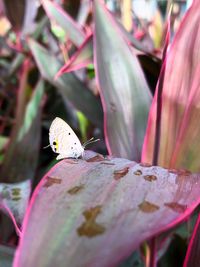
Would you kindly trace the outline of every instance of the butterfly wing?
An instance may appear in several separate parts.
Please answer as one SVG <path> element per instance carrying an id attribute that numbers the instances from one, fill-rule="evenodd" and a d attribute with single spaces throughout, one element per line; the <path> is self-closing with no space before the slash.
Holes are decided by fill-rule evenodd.
<path id="1" fill-rule="evenodd" d="M 53 121 L 50 127 L 49 134 L 49 141 L 53 151 L 59 154 L 57 158 L 57 159 L 68 158 L 68 157 L 77 158 L 82 155 L 82 154 L 84 150 L 78 138 L 72 129 L 65 121 L 60 118 L 56 117 Z"/>

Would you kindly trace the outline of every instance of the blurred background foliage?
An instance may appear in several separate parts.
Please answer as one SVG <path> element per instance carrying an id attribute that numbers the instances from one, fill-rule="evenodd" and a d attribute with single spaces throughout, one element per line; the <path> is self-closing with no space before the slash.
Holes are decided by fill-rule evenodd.
<path id="1" fill-rule="evenodd" d="M 49 144 L 48 133 L 51 121 L 58 115 L 70 124 L 83 143 L 93 136 L 102 140 L 93 145 L 92 149 L 103 154 L 108 153 L 104 139 L 103 124 L 103 112 L 100 100 L 98 87 L 95 81 L 94 65 L 88 63 L 86 67 L 63 75 L 55 80 L 55 75 L 59 70 L 78 50 L 85 40 L 92 32 L 93 19 L 90 0 L 62 0 L 53 1 L 62 7 L 75 23 L 69 32 L 53 19 L 48 17 L 40 1 L 22 0 L 15 1 L 7 0 L 0 2 L 0 160 L 1 168 L 0 183 L 14 183 L 32 179 L 33 189 L 38 183 L 42 176 L 55 164 L 55 155 L 48 149 L 42 149 Z M 131 42 L 132 38 L 138 41 L 141 49 L 133 45 L 134 49 L 137 49 L 137 55 L 153 96 L 161 66 L 161 59 L 167 27 L 167 17 L 171 7 L 171 33 L 173 38 L 182 17 L 192 1 L 158 0 L 106 0 L 106 5 L 123 26 Z M 194 217 L 190 225 L 184 224 L 171 235 L 166 246 L 161 249 L 159 266 L 181 266 L 184 258 L 184 253 L 195 219 Z M 15 247 L 17 243 L 17 237 L 14 232 L 12 225 L 7 217 L 1 215 L 0 243 Z M 134 254 L 133 258 L 128 259 L 122 266 L 144 266 L 139 256 Z M 8 262 L 13 253 L 12 249 L 0 247 L 0 255 L 8 254 Z"/>

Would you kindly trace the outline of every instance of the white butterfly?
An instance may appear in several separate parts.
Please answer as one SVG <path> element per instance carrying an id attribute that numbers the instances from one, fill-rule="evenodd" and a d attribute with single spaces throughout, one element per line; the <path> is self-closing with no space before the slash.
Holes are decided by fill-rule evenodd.
<path id="1" fill-rule="evenodd" d="M 56 159 L 59 160 L 65 158 L 77 158 L 81 156 L 83 156 L 85 146 L 89 144 L 90 143 L 95 142 L 98 140 L 91 141 L 94 139 L 93 138 L 89 140 L 85 143 L 82 146 L 78 138 L 72 129 L 65 121 L 58 117 L 56 117 L 53 121 L 50 127 L 49 132 L 49 139 L 50 145 L 52 149 L 54 152 L 59 154 Z"/>

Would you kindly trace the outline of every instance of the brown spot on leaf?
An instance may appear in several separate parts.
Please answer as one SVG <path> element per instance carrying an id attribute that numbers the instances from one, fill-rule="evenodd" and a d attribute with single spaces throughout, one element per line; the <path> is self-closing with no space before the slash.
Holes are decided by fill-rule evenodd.
<path id="1" fill-rule="evenodd" d="M 175 169 L 168 169 L 168 172 L 173 174 L 177 174 L 178 175 L 179 174 L 179 170 Z"/>
<path id="2" fill-rule="evenodd" d="M 151 213 L 157 211 L 159 208 L 160 207 L 155 204 L 147 201 L 143 201 L 142 203 L 138 205 L 139 209 L 144 212 L 147 213 Z"/>
<path id="3" fill-rule="evenodd" d="M 176 202 L 170 202 L 168 203 L 164 203 L 164 205 L 170 208 L 176 212 L 178 213 L 182 213 L 185 212 L 186 208 L 187 210 L 187 205 L 180 204 Z"/>
<path id="4" fill-rule="evenodd" d="M 152 165 L 148 163 L 141 162 L 140 165 L 140 166 L 145 167 L 152 167 Z"/>
<path id="5" fill-rule="evenodd" d="M 123 177 L 128 173 L 129 169 L 129 167 L 126 167 L 120 170 L 115 170 L 114 173 L 114 179 L 117 180 L 121 179 Z"/>
<path id="6" fill-rule="evenodd" d="M 105 160 L 103 156 L 99 154 L 95 156 L 86 160 L 88 162 L 97 162 L 104 161 Z"/>
<path id="7" fill-rule="evenodd" d="M 141 174 L 142 176 L 142 171 L 140 170 L 136 170 L 134 173 L 134 175 L 140 176 Z"/>
<path id="8" fill-rule="evenodd" d="M 181 175 L 188 176 L 192 175 L 192 172 L 188 170 L 184 169 L 179 170 L 181 171 Z"/>
<path id="9" fill-rule="evenodd" d="M 20 196 L 21 188 L 12 188 L 12 195 L 15 196 Z"/>
<path id="10" fill-rule="evenodd" d="M 62 180 L 60 178 L 50 177 L 48 176 L 46 179 L 46 184 L 45 182 L 44 187 L 48 187 L 47 188 L 55 184 L 61 184 Z"/>
<path id="11" fill-rule="evenodd" d="M 104 233 L 105 231 L 105 227 L 98 223 L 96 221 L 97 216 L 101 213 L 101 208 L 103 207 L 99 205 L 99 206 L 94 207 L 87 210 L 83 212 L 83 214 L 85 218 L 85 222 L 77 229 L 77 233 L 81 236 L 86 236 L 90 238 L 91 238 Z"/>
<path id="12" fill-rule="evenodd" d="M 114 163 L 110 162 L 102 162 L 99 164 L 111 165 L 111 166 L 116 165 Z"/>
<path id="13" fill-rule="evenodd" d="M 21 200 L 21 197 L 13 197 L 12 199 L 13 201 L 17 201 Z"/>
<path id="14" fill-rule="evenodd" d="M 65 163 L 74 164 L 78 164 L 78 159 L 65 159 Z"/>
<path id="15" fill-rule="evenodd" d="M 174 174 L 186 176 L 190 176 L 192 174 L 189 170 L 183 169 L 168 169 L 169 172 Z"/>
<path id="16" fill-rule="evenodd" d="M 84 185 L 80 185 L 78 186 L 74 186 L 74 187 L 69 189 L 67 192 L 72 195 L 79 193 L 84 187 Z"/>
<path id="17" fill-rule="evenodd" d="M 150 182 L 157 180 L 157 177 L 154 175 L 146 175 L 145 174 L 144 179 Z"/>

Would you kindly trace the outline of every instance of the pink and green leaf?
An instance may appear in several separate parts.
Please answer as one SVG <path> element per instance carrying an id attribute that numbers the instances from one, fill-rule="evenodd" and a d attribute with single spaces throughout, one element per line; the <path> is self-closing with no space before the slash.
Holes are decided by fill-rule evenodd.
<path id="1" fill-rule="evenodd" d="M 110 154 L 140 161 L 141 154 L 141 150 L 145 133 L 148 114 L 151 102 L 151 95 L 142 70 L 135 54 L 133 54 L 125 40 L 121 34 L 116 22 L 100 1 L 94 1 L 94 22 L 95 26 L 94 39 L 94 49 L 95 69 L 104 111 L 104 124 L 105 138 L 108 150 Z"/>
<path id="2" fill-rule="evenodd" d="M 74 267 L 85 266 L 107 267 L 116 266 L 130 255 L 145 240 L 173 226 L 188 216 L 200 202 L 200 180 L 198 175 L 192 175 L 188 172 L 169 170 L 153 166 L 140 164 L 121 158 L 105 158 L 100 155 L 86 151 L 84 160 L 63 160 L 52 168 L 41 181 L 34 192 L 24 220 L 21 240 L 15 256 L 14 267 L 23 267 L 28 265 L 29 267 L 64 266 L 69 265 Z"/>
<path id="3" fill-rule="evenodd" d="M 42 0 L 42 3 L 45 10 L 48 16 L 51 21 L 54 21 L 62 27 L 69 38 L 76 46 L 80 46 L 82 44 L 86 37 L 86 35 L 83 30 L 81 26 L 69 15 L 58 5 L 54 2 L 47 0 Z"/>
<path id="4" fill-rule="evenodd" d="M 200 214 L 197 220 L 195 227 L 189 244 L 185 259 L 183 267 L 199 267 L 200 265 L 200 256 L 199 258 L 200 252 L 200 241 L 199 237 L 200 233 Z"/>
<path id="5" fill-rule="evenodd" d="M 14 255 L 15 249 L 9 246 L 0 245 L 0 257 L 1 261 L 0 266 L 3 267 L 11 267 L 12 265 L 12 263 Z"/>
<path id="6" fill-rule="evenodd" d="M 21 79 L 21 83 L 19 92 L 18 97 L 18 104 L 16 118 L 16 123 L 12 130 L 12 135 L 6 151 L 1 169 L 1 181 L 6 182 L 17 182 L 33 178 L 35 171 L 38 157 L 39 153 L 41 121 L 40 119 L 41 109 L 41 104 L 44 93 L 44 85 L 42 80 L 39 81 L 35 89 L 29 102 L 28 103 L 26 99 L 27 89 L 27 72 L 26 68 L 28 67 L 25 63 L 25 69 Z"/>
<path id="7" fill-rule="evenodd" d="M 87 66 L 89 64 L 93 62 L 93 46 L 92 35 L 90 35 L 78 49 L 73 55 L 67 63 L 60 69 L 56 75 L 55 79 L 64 73 L 74 71 Z"/>
<path id="8" fill-rule="evenodd" d="M 199 92 L 200 88 L 199 77 L 200 63 L 200 54 L 199 50 L 200 42 L 200 3 L 196 0 L 192 5 L 183 20 L 168 52 L 163 67 L 163 73 L 161 72 L 160 80 L 158 83 L 157 90 L 151 108 L 148 121 L 148 125 L 144 142 L 142 156 L 142 161 L 152 163 L 154 156 L 154 147 L 159 138 L 158 153 L 157 155 L 158 159 L 157 164 L 161 166 L 177 168 L 185 168 L 195 172 L 200 171 L 198 158 L 200 150 L 200 145 L 199 141 L 200 133 L 200 127 L 197 119 L 200 115 L 199 110 L 200 96 Z M 159 123 L 160 131 L 160 136 L 155 138 L 155 134 L 157 115 L 158 101 L 162 108 L 159 112 L 161 118 Z M 158 100 L 158 93 L 159 84 L 163 78 L 163 83 L 161 100 Z"/>
<path id="9" fill-rule="evenodd" d="M 11 219 L 12 220 L 16 230 L 16 232 L 19 236 L 21 233 L 20 226 L 21 226 L 28 204 L 31 191 L 31 180 L 27 180 L 22 182 L 9 184 L 4 183 L 0 183 L 0 209 L 6 213 Z"/>
<path id="10" fill-rule="evenodd" d="M 61 63 L 58 60 L 54 55 L 49 53 L 49 51 L 44 48 L 35 41 L 31 39 L 29 39 L 28 43 L 31 50 L 35 59 L 42 76 L 57 88 L 60 93 L 67 102 L 70 101 L 73 105 L 76 108 L 84 113 L 88 119 L 92 121 L 95 125 L 102 126 L 102 120 L 103 114 L 101 105 L 100 101 L 81 81 L 74 75 L 70 73 L 65 74 L 55 80 L 54 78 L 56 74 L 61 67 Z"/>

